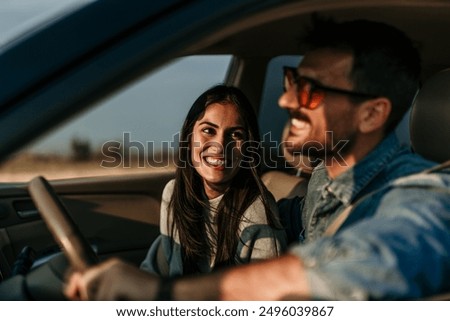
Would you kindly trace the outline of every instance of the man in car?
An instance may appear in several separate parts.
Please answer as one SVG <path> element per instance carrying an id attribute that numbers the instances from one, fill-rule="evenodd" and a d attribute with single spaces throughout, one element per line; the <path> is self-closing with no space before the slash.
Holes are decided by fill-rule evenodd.
<path id="1" fill-rule="evenodd" d="M 290 129 L 287 138 L 292 152 L 302 152 L 323 161 L 314 171 L 305 198 L 281 202 L 281 206 L 288 221 L 299 222 L 297 226 L 288 226 L 300 236 L 288 252 L 279 258 L 229 269 L 206 275 L 171 279 L 160 279 L 118 260 L 110 260 L 83 273 L 73 273 L 66 290 L 67 297 L 87 299 L 234 300 L 319 299 L 343 300 L 350 299 L 407 299 L 424 297 L 450 289 L 450 259 L 448 253 L 450 246 L 450 177 L 448 173 L 421 174 L 410 176 L 434 165 L 415 154 L 398 142 L 393 130 L 411 105 L 419 86 L 420 60 L 418 52 L 409 39 L 400 31 L 387 25 L 365 21 L 340 22 L 322 21 L 311 31 L 307 40 L 310 46 L 298 68 L 285 68 L 286 91 L 279 99 L 279 105 L 290 113 Z"/>

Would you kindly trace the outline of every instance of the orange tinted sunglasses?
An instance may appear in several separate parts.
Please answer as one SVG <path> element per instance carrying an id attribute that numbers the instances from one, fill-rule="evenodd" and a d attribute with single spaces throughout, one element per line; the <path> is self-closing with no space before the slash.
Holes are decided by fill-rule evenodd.
<path id="1" fill-rule="evenodd" d="M 284 77 L 284 90 L 286 91 L 290 90 L 292 86 L 296 86 L 297 97 L 300 107 L 310 109 L 314 109 L 318 107 L 323 100 L 326 92 L 329 92 L 363 98 L 364 99 L 370 99 L 377 98 L 378 96 L 370 94 L 351 91 L 343 89 L 329 87 L 321 85 L 311 78 L 299 76 L 295 67 L 283 67 Z"/>

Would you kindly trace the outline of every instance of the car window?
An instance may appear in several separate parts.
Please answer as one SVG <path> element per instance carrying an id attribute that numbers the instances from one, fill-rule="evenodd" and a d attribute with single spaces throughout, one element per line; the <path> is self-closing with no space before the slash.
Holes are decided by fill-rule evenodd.
<path id="1" fill-rule="evenodd" d="M 150 168 L 168 169 L 173 165 L 172 155 L 177 145 L 178 134 L 188 110 L 196 98 L 208 88 L 224 81 L 231 56 L 191 56 L 176 60 L 159 69 L 137 83 L 120 92 L 81 115 L 60 127 L 21 151 L 0 166 L 0 182 L 27 181 L 36 175 L 42 175 L 49 179 L 54 179 L 129 173 L 146 171 Z"/>

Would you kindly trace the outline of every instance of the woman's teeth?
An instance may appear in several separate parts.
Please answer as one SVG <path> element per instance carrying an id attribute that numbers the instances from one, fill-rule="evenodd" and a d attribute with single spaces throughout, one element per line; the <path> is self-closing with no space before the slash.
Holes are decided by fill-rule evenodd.
<path id="1" fill-rule="evenodd" d="M 205 160 L 207 163 L 213 166 L 222 166 L 226 163 L 225 162 L 223 159 L 219 159 L 211 157 L 206 157 Z"/>

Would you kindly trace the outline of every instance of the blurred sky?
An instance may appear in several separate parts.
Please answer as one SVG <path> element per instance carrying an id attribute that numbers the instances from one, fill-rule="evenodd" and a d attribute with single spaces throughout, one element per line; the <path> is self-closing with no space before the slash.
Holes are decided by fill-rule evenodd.
<path id="1" fill-rule="evenodd" d="M 141 142 L 146 146 L 148 141 L 153 141 L 155 147 L 161 146 L 162 141 L 171 141 L 180 129 L 188 109 L 198 95 L 211 86 L 223 81 L 229 63 L 230 57 L 220 56 L 216 57 L 194 57 L 184 58 L 158 70 L 132 86 L 103 102 L 99 106 L 49 134 L 44 139 L 30 147 L 34 151 L 62 153 L 70 152 L 70 142 L 72 138 L 76 138 L 90 141 L 93 148 L 99 148 L 104 142 L 114 140 L 123 142 L 124 133 L 129 133 L 131 141 Z M 87 0 L 0 0 L 0 46 L 32 27 L 75 7 L 93 1 Z"/>

